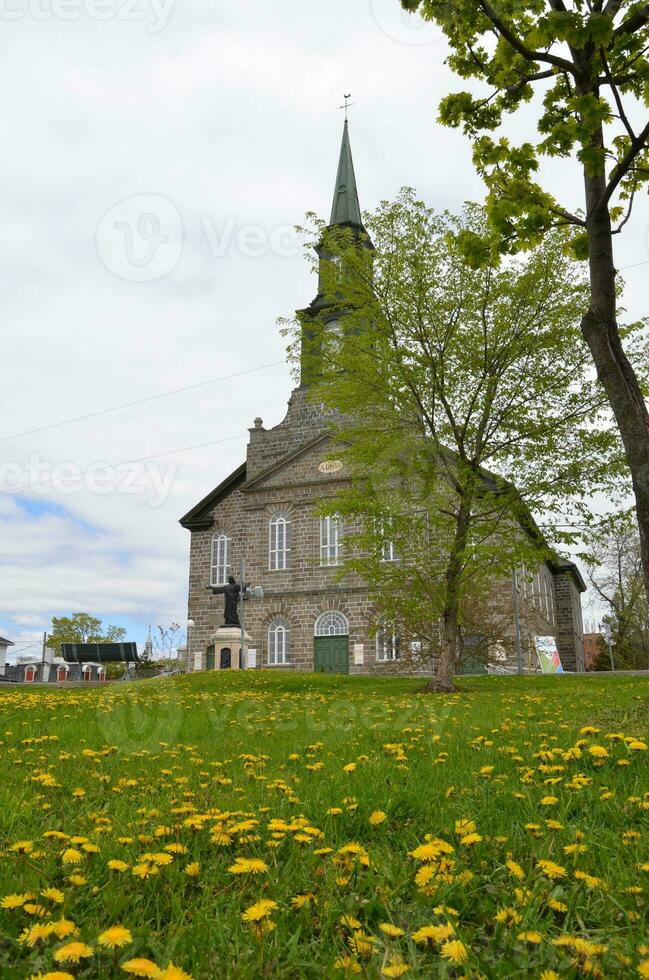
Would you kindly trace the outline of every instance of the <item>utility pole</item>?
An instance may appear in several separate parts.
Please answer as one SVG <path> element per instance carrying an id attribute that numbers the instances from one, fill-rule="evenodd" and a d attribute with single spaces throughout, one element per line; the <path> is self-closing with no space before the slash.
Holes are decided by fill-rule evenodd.
<path id="1" fill-rule="evenodd" d="M 42 651 L 41 677 L 41 683 L 45 682 L 45 664 L 46 652 L 47 636 L 47 632 L 43 632 Z"/>
<path id="2" fill-rule="evenodd" d="M 519 608 L 518 585 L 516 568 L 512 573 L 512 592 L 515 635 L 515 643 L 517 659 L 517 674 L 523 674 L 523 665 L 521 635 Z"/>
<path id="3" fill-rule="evenodd" d="M 243 558 L 241 558 L 240 567 L 240 580 L 241 590 L 240 595 L 241 597 L 239 615 L 241 631 L 240 638 L 240 647 L 239 670 L 247 669 L 247 651 L 244 652 L 244 639 L 245 635 L 244 622 L 244 609 L 245 587 L 245 563 Z"/>

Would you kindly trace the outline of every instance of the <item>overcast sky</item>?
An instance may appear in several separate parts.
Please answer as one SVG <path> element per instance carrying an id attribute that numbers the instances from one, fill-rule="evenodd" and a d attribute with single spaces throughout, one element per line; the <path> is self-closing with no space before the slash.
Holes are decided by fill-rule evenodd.
<path id="1" fill-rule="evenodd" d="M 0 0 L 0 71 L 2 78 L 4 151 L 0 157 L 2 370 L 0 430 L 0 631 L 26 651 L 54 616 L 84 610 L 128 628 L 129 639 L 143 642 L 149 625 L 185 622 L 189 535 L 177 520 L 244 459 L 248 426 L 260 415 L 268 427 L 282 420 L 292 385 L 276 320 L 311 301 L 316 290 L 292 229 L 309 209 L 328 217 L 341 135 L 343 93 L 352 92 L 351 135 L 362 206 L 368 209 L 410 184 L 435 208 L 456 208 L 483 193 L 463 137 L 436 124 L 436 103 L 456 83 L 444 65 L 445 46 L 434 29 L 402 13 L 396 0 L 184 0 Z M 617 251 L 621 267 L 646 262 L 648 207 L 643 197 Z M 649 264 L 626 270 L 628 308 L 638 316 Z M 572 207 L 582 200 L 577 171 L 570 181 L 555 163 L 548 176 Z M 146 458 L 141 462 L 60 483 L 69 473 Z M 54 424 L 148 397 L 146 403 L 62 425 Z M 163 398 L 152 396 L 243 372 L 251 372 Z"/>

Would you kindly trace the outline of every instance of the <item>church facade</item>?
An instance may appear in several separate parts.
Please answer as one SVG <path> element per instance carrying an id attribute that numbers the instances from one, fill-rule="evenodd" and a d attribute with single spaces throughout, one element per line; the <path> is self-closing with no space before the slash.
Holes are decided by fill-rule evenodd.
<path id="1" fill-rule="evenodd" d="M 372 635 L 373 610 L 366 586 L 355 572 L 340 579 L 345 530 L 334 517 L 320 517 L 316 505 L 337 494 L 350 477 L 329 433 L 326 412 L 311 399 L 304 374 L 301 385 L 292 392 L 284 420 L 268 429 L 258 417 L 251 428 L 246 460 L 179 521 L 191 534 L 188 615 L 193 622 L 188 653 L 189 669 L 205 670 L 220 666 L 214 660 L 213 634 L 223 623 L 223 597 L 212 595 L 207 586 L 224 586 L 231 574 L 238 578 L 244 561 L 246 581 L 263 588 L 263 597 L 241 603 L 245 629 L 256 652 L 255 667 L 359 673 L 412 668 L 412 659 L 392 635 Z M 512 639 L 518 622 L 522 647 L 531 651 L 535 634 L 554 637 L 565 670 L 583 670 L 581 594 L 586 588 L 574 563 L 558 560 L 543 563 L 514 590 L 508 582 L 494 582 L 493 599 L 511 622 Z M 345 124 L 330 222 L 363 230 L 347 124 Z M 511 654 L 497 653 L 500 669 L 511 669 Z M 309 310 L 319 313 L 319 296 Z"/>

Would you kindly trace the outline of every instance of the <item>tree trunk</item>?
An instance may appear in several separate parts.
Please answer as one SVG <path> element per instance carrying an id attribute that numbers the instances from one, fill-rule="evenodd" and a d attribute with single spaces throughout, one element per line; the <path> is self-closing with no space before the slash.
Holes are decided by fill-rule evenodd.
<path id="1" fill-rule="evenodd" d="M 449 693 L 455 690 L 454 680 L 459 631 L 460 591 L 463 561 L 465 557 L 471 513 L 472 491 L 465 495 L 461 495 L 459 504 L 454 537 L 446 573 L 446 585 L 444 606 L 442 618 L 442 636 L 440 652 L 440 658 L 436 675 L 427 688 L 442 693 Z"/>
<path id="2" fill-rule="evenodd" d="M 615 289 L 616 271 L 614 262 L 611 224 L 608 205 L 601 203 L 606 189 L 606 177 L 604 171 L 594 175 L 585 173 L 585 182 L 591 297 L 591 306 L 582 319 L 581 330 L 593 357 L 599 379 L 605 391 L 620 433 L 632 479 L 640 538 L 644 585 L 649 598 L 649 413 L 635 373 L 622 348 L 617 321 L 617 309 Z"/>

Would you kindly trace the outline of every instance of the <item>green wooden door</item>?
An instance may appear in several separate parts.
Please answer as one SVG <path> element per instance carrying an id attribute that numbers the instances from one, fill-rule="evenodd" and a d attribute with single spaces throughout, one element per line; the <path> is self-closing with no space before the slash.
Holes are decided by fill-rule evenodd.
<path id="1" fill-rule="evenodd" d="M 319 636 L 314 638 L 314 668 L 315 672 L 349 673 L 349 636 L 335 636 Z"/>
<path id="2" fill-rule="evenodd" d="M 215 649 L 214 645 L 207 646 L 206 655 L 206 670 L 215 670 Z"/>

